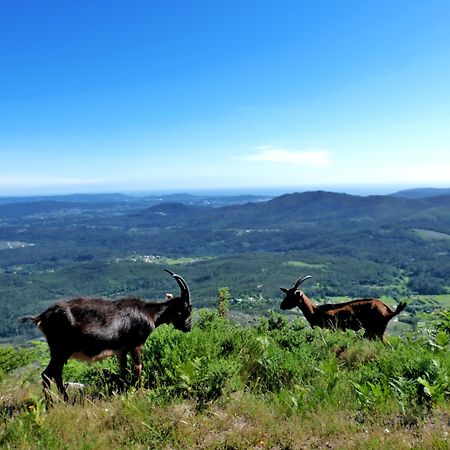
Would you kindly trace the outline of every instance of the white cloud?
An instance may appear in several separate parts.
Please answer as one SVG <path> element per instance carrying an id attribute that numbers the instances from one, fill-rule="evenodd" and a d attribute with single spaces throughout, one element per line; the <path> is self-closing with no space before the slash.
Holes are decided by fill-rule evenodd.
<path id="1" fill-rule="evenodd" d="M 330 165 L 329 154 L 327 151 L 321 150 L 311 150 L 303 151 L 291 150 L 280 148 L 264 147 L 260 147 L 256 153 L 243 156 L 236 158 L 243 160 L 249 161 L 268 162 L 290 164 L 316 166 L 318 167 Z"/>

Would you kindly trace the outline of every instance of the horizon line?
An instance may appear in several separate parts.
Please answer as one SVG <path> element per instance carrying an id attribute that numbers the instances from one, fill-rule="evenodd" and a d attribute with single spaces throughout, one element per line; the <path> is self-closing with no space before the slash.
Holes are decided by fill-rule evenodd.
<path id="1" fill-rule="evenodd" d="M 165 188 L 135 189 L 121 189 L 82 191 L 73 190 L 49 192 L 50 191 L 44 191 L 36 193 L 32 192 L 14 193 L 0 193 L 0 198 L 19 198 L 55 197 L 108 195 L 121 195 L 133 197 L 139 197 L 147 195 L 172 195 L 215 196 L 234 195 L 232 196 L 252 195 L 276 196 L 291 193 L 300 193 L 316 191 L 321 191 L 354 195 L 366 196 L 371 195 L 390 195 L 401 191 L 410 190 L 435 190 L 450 189 L 450 185 L 446 186 L 424 186 L 397 184 L 387 184 L 358 184 L 338 185 L 340 184 L 326 185 L 290 186 L 279 187 L 273 186 L 247 187 L 231 187 L 191 188 L 169 189 Z"/>

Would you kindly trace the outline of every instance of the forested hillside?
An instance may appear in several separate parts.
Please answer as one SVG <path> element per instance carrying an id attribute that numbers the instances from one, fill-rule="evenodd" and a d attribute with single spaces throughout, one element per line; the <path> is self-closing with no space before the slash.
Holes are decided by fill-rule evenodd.
<path id="1" fill-rule="evenodd" d="M 408 312 L 402 315 L 403 324 L 414 327 L 420 311 L 431 311 L 450 300 L 450 195 L 410 199 L 393 196 L 372 196 L 364 197 L 318 191 L 285 195 L 271 199 L 263 197 L 237 197 L 234 205 L 232 197 L 207 198 L 184 195 L 130 198 L 121 195 L 26 199 L 14 202 L 9 198 L 0 203 L 0 337 L 6 341 L 30 336 L 31 331 L 17 324 L 17 317 L 39 311 L 58 298 L 79 295 L 97 295 L 113 297 L 133 294 L 158 300 L 174 287 L 162 273 L 163 267 L 170 267 L 184 276 L 191 286 L 194 307 L 213 306 L 218 286 L 228 286 L 232 296 L 231 311 L 245 321 L 277 308 L 281 299 L 279 288 L 289 286 L 301 274 L 309 273 L 314 277 L 304 289 L 318 302 L 335 301 L 336 297 L 383 296 L 391 305 L 405 299 L 409 304 Z"/>

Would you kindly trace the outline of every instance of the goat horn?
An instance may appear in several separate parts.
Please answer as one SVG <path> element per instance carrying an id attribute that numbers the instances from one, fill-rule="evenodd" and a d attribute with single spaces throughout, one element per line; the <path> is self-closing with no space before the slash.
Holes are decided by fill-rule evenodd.
<path id="1" fill-rule="evenodd" d="M 187 284 L 183 278 L 182 277 L 167 269 L 164 269 L 165 271 L 174 277 L 178 284 L 180 288 L 181 292 L 181 296 L 184 297 L 188 304 L 190 304 L 190 292 Z"/>
<path id="2" fill-rule="evenodd" d="M 292 289 L 292 290 L 296 290 L 300 284 L 301 284 L 306 280 L 313 277 L 310 275 L 305 275 L 307 276 L 300 277 L 293 286 Z"/>

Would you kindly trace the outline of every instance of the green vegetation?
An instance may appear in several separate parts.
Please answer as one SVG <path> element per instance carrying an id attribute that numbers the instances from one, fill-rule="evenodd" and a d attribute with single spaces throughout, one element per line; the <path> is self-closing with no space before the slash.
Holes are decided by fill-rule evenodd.
<path id="1" fill-rule="evenodd" d="M 9 345 L 0 346 L 0 448 L 94 448 L 244 448 L 447 449 L 449 444 L 450 356 L 450 258 L 450 206 L 448 197 L 413 200 L 378 196 L 366 198 L 320 192 L 282 196 L 266 202 L 230 206 L 213 208 L 175 204 L 155 205 L 156 201 L 109 199 L 107 204 L 82 199 L 0 205 L 0 339 Z M 91 366 L 71 360 L 65 369 L 64 380 L 86 384 L 82 393 L 72 386 L 73 405 L 58 404 L 46 411 L 42 396 L 40 374 L 49 359 L 47 345 L 41 341 L 37 329 L 16 322 L 21 315 L 38 313 L 58 298 L 84 296 L 163 298 L 164 293 L 176 289 L 171 279 L 162 274 L 166 266 L 183 275 L 190 287 L 194 308 L 194 328 L 186 335 L 164 325 L 156 330 L 145 344 L 143 383 L 124 392 L 115 358 Z M 316 303 L 333 303 L 356 297 L 380 297 L 392 306 L 406 300 L 408 309 L 388 325 L 388 344 L 364 340 L 360 334 L 310 329 L 298 310 L 279 314 L 280 287 L 288 287 L 304 273 L 314 276 L 303 288 Z"/>
<path id="2" fill-rule="evenodd" d="M 225 287 L 221 287 L 218 291 L 218 306 L 217 310 L 219 317 L 223 318 L 224 319 L 228 318 L 229 306 L 230 300 L 230 296 L 229 289 Z"/>
<path id="3" fill-rule="evenodd" d="M 285 317 L 274 313 L 251 328 L 235 324 L 221 318 L 217 312 L 200 311 L 191 333 L 182 333 L 168 326 L 159 327 L 148 339 L 144 353 L 144 375 L 141 385 L 124 392 L 115 387 L 113 374 L 119 372 L 114 358 L 92 365 L 71 361 L 66 367 L 64 377 L 69 381 L 86 383 L 83 395 L 70 394 L 76 401 L 72 406 L 59 403 L 47 411 L 42 402 L 39 378 L 40 369 L 48 359 L 41 343 L 34 348 L 19 348 L 15 357 L 11 348 L 1 348 L 0 358 L 3 377 L 0 401 L 0 447 L 5 448 L 168 448 L 345 448 L 448 449 L 450 382 L 450 312 L 446 311 L 427 318 L 414 333 L 402 338 L 390 337 L 387 345 L 363 339 L 359 334 L 309 329 L 301 321 L 289 323 Z"/>
<path id="4" fill-rule="evenodd" d="M 298 267 L 283 264 L 286 259 L 293 260 L 294 254 L 279 254 L 259 252 L 190 262 L 186 264 L 177 263 L 173 266 L 156 262 L 151 264 L 140 261 L 125 260 L 117 262 L 111 259 L 103 260 L 82 261 L 51 271 L 0 274 L 0 336 L 7 340 L 14 338 L 24 340 L 40 336 L 33 327 L 28 327 L 18 323 L 17 318 L 24 315 L 37 313 L 43 310 L 52 302 L 58 299 L 82 295 L 89 296 L 119 297 L 129 295 L 152 299 L 161 299 L 165 292 L 172 292 L 175 287 L 170 277 L 164 276 L 163 268 L 168 267 L 184 276 L 190 286 L 194 307 L 216 307 L 218 286 L 228 286 L 231 295 L 230 313 L 258 316 L 267 313 L 267 309 L 277 309 L 281 300 L 279 287 L 291 285 L 305 269 L 314 277 L 305 289 L 317 301 L 333 301 L 333 297 L 367 295 L 376 296 L 389 294 L 396 298 L 403 297 L 406 287 L 405 282 L 396 278 L 396 271 L 386 270 L 381 273 L 378 266 L 370 262 L 358 263 L 347 257 L 336 257 L 311 256 L 311 261 L 316 261 L 317 268 L 302 269 Z M 320 268 L 320 261 L 327 262 L 327 271 Z"/>
<path id="5" fill-rule="evenodd" d="M 287 261 L 282 264 L 284 265 L 294 267 L 302 269 L 324 269 L 326 265 L 322 264 L 315 264 L 309 263 L 302 261 Z"/>
<path id="6" fill-rule="evenodd" d="M 40 312 L 56 299 L 81 295 L 114 297 L 136 295 L 151 299 L 162 299 L 164 292 L 173 290 L 170 281 L 161 276 L 163 268 L 169 266 L 184 276 L 189 283 L 195 308 L 215 307 L 217 288 L 228 285 L 231 295 L 230 317 L 253 318 L 277 308 L 280 300 L 279 286 L 290 286 L 297 277 L 309 272 L 313 277 L 307 288 L 308 294 L 318 302 L 332 301 L 337 297 L 389 296 L 393 304 L 422 296 L 437 299 L 450 293 L 450 239 L 450 197 L 446 196 L 409 200 L 387 196 L 362 197 L 324 192 L 282 195 L 269 201 L 231 205 L 231 198 L 215 198 L 215 207 L 200 206 L 213 201 L 182 195 L 167 198 L 162 201 L 184 201 L 189 204 L 172 203 L 156 204 L 162 200 L 153 198 L 131 199 L 123 196 L 95 197 L 85 196 L 30 200 L 0 205 L 0 341 L 17 342 L 39 336 L 35 331 L 17 324 L 17 317 Z M 421 309 L 418 302 L 412 301 L 414 308 L 408 310 L 408 315 L 419 314 L 433 303 Z M 409 318 L 407 323 L 413 329 L 418 318 Z M 235 203 L 249 200 L 238 198 Z M 409 317 L 403 314 L 401 320 Z"/>

